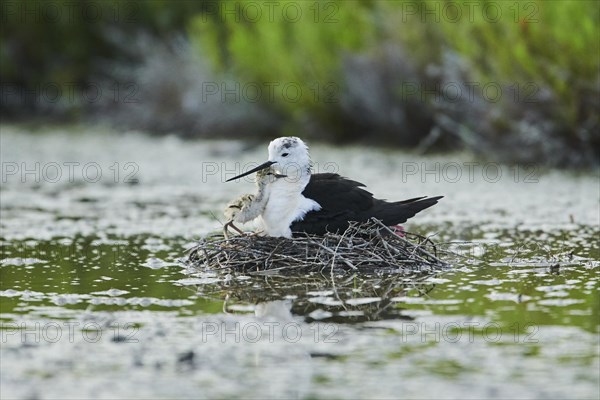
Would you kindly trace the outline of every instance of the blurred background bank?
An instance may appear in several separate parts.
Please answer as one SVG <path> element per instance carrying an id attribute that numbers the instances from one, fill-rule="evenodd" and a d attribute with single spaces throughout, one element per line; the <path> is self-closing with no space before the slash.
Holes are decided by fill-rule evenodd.
<path id="1" fill-rule="evenodd" d="M 135 129 L 159 134 L 172 133 L 191 138 L 242 138 L 261 140 L 283 135 L 299 135 L 307 140 L 403 147 L 422 153 L 466 149 L 487 160 L 560 166 L 587 167 L 599 165 L 600 133 L 600 4 L 596 1 L 436 1 L 180 1 L 8 0 L 2 2 L 0 47 L 1 111 L 2 123 L 31 123 L 38 125 L 73 123 L 107 123 L 119 130 Z"/>

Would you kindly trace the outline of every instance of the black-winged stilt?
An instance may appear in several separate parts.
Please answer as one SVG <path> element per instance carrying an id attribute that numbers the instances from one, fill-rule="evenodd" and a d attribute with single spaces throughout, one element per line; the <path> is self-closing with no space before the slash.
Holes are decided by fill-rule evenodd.
<path id="1" fill-rule="evenodd" d="M 296 137 L 283 137 L 273 140 L 268 147 L 269 160 L 249 171 L 227 180 L 230 181 L 269 168 L 276 174 L 286 178 L 274 179 L 268 182 L 263 201 L 267 201 L 259 215 L 266 235 L 291 238 L 293 232 L 303 232 L 315 234 L 345 230 L 351 221 L 365 222 L 374 216 L 390 227 L 404 222 L 419 212 L 434 205 L 442 196 L 428 198 L 424 196 L 396 202 L 390 202 L 374 198 L 372 194 L 364 189 L 362 183 L 350 180 L 333 173 L 311 174 L 310 160 L 308 148 L 302 140 Z"/>

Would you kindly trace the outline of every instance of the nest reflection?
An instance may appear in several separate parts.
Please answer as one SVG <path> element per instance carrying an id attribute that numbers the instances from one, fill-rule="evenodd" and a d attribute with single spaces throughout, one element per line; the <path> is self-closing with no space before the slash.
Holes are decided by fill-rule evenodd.
<path id="1" fill-rule="evenodd" d="M 197 293 L 203 298 L 224 302 L 224 311 L 235 312 L 240 308 L 236 306 L 256 305 L 286 299 L 291 302 L 291 314 L 305 317 L 306 322 L 318 321 L 337 322 L 358 322 L 388 319 L 412 319 L 403 314 L 400 298 L 425 296 L 435 288 L 435 284 L 426 281 L 432 274 L 424 274 L 405 276 L 396 273 L 352 274 L 334 274 L 308 273 L 310 274 L 285 276 L 279 275 L 244 275 L 244 279 L 231 278 L 214 283 L 197 286 Z"/>

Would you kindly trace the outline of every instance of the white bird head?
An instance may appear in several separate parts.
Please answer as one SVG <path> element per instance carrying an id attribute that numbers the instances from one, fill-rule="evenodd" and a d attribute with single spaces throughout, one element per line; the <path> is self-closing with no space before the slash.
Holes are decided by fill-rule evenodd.
<path id="1" fill-rule="evenodd" d="M 274 171 L 277 177 L 288 177 L 293 180 L 303 176 L 305 177 L 310 175 L 310 158 L 307 145 L 299 138 L 295 137 L 280 137 L 270 142 L 268 147 L 269 159 L 255 168 L 226 181 L 229 181 L 243 177 L 255 172 L 270 168 Z"/>
<path id="2" fill-rule="evenodd" d="M 272 163 L 272 167 L 277 173 L 291 177 L 298 176 L 310 169 L 310 159 L 307 145 L 299 137 L 280 137 L 270 142 L 268 149 L 269 157 L 268 161 Z"/>

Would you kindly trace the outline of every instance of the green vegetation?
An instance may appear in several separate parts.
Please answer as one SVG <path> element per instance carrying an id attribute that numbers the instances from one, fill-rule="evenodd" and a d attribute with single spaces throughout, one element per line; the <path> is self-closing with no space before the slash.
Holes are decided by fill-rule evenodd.
<path id="1" fill-rule="evenodd" d="M 90 0 L 66 1 L 18 0 L 3 2 L 0 29 L 0 74 L 6 95 L 2 97 L 2 111 L 29 119 L 31 112 L 62 114 L 66 111 L 72 117 L 79 116 L 80 107 L 71 107 L 59 104 L 44 105 L 35 101 L 18 99 L 17 104 L 11 104 L 13 87 L 17 87 L 25 93 L 36 93 L 45 85 L 55 85 L 63 89 L 80 86 L 90 82 L 113 78 L 116 63 L 135 63 L 139 58 L 132 47 L 136 35 L 143 31 L 158 37 L 167 37 L 179 31 L 181 26 L 185 26 L 187 19 L 201 10 L 201 3 L 182 1 L 175 6 L 167 0 L 154 0 L 150 1 L 136 0 L 100 1 Z"/>
<path id="2" fill-rule="evenodd" d="M 141 1 L 56 3 L 64 18 L 57 20 L 24 18 L 13 8 L 25 4 L 30 8 L 45 3 L 35 0 L 21 0 L 3 15 L 0 66 L 3 81 L 29 89 L 45 82 L 86 82 L 96 78 L 124 79 L 114 71 L 130 68 L 128 78 L 146 86 L 145 99 L 154 111 L 136 119 L 142 108 L 125 110 L 130 125 L 146 128 L 160 125 L 160 131 L 176 130 L 194 135 L 214 136 L 217 125 L 219 135 L 240 136 L 242 125 L 250 135 L 295 134 L 337 141 L 357 140 L 417 147 L 422 151 L 432 148 L 466 147 L 486 157 L 508 161 L 545 162 L 556 165 L 597 165 L 600 146 L 599 100 L 600 96 L 600 4 L 595 1 L 531 1 L 527 2 L 469 1 L 305 1 L 253 2 L 223 1 Z M 240 84 L 244 106 L 235 108 L 229 97 L 208 107 L 206 101 L 188 102 L 205 96 L 202 85 L 176 84 L 174 76 L 183 81 L 234 82 Z M 209 75 L 183 71 L 180 51 L 164 57 L 155 55 L 180 35 L 187 36 L 199 68 L 210 67 Z M 162 70 L 173 73 L 162 79 L 148 62 L 152 54 L 163 62 Z M 101 18 L 82 19 L 91 6 L 102 8 Z M 140 47 L 135 40 L 142 34 L 150 37 L 155 46 Z M 205 115 L 224 117 L 213 125 L 203 123 Z M 11 104 L 3 104 L 3 111 L 10 110 Z"/>
<path id="3" fill-rule="evenodd" d="M 518 85 L 521 89 L 529 87 L 528 92 L 520 93 L 524 101 L 535 100 L 538 89 L 549 88 L 558 106 L 559 118 L 573 128 L 570 133 L 575 135 L 577 124 L 595 117 L 597 126 L 597 110 L 589 103 L 591 91 L 598 95 L 599 71 L 598 37 L 600 37 L 598 11 L 598 3 L 589 1 L 574 2 L 564 1 L 542 1 L 519 3 L 486 1 L 482 4 L 491 3 L 496 11 L 474 12 L 473 22 L 452 23 L 445 20 L 439 26 L 443 33 L 443 43 L 465 58 L 473 68 L 474 78 L 481 82 L 503 82 L 510 85 Z"/>
<path id="4" fill-rule="evenodd" d="M 421 2 L 381 1 L 377 2 L 341 1 L 322 3 L 302 2 L 302 17 L 291 23 L 283 10 L 294 1 L 282 2 L 272 18 L 254 19 L 247 8 L 237 6 L 237 14 L 221 6 L 220 13 L 198 16 L 191 22 L 189 32 L 198 52 L 208 56 L 217 71 L 231 74 L 244 82 L 299 82 L 303 93 L 309 93 L 317 86 L 333 82 L 339 90 L 334 102 L 307 96 L 296 102 L 279 95 L 266 106 L 284 114 L 287 128 L 293 133 L 307 132 L 306 116 L 325 127 L 317 134 L 336 138 L 360 138 L 361 134 L 354 134 L 346 121 L 355 121 L 365 135 L 385 128 L 386 123 L 368 121 L 373 117 L 356 116 L 353 109 L 344 109 L 344 104 L 368 102 L 370 96 L 376 104 L 383 98 L 408 114 L 412 114 L 407 95 L 407 82 L 417 89 L 417 106 L 422 114 L 419 123 L 395 126 L 381 139 L 390 142 L 419 144 L 438 123 L 436 113 L 440 113 L 440 99 L 451 106 L 457 85 L 463 106 L 473 108 L 473 112 L 449 113 L 459 127 L 441 127 L 453 137 L 458 137 L 474 150 L 488 153 L 500 143 L 509 147 L 529 144 L 539 148 L 523 155 L 517 161 L 531 161 L 563 146 L 584 156 L 563 158 L 556 163 L 586 163 L 598 156 L 588 149 L 600 147 L 598 135 L 599 58 L 597 37 L 600 37 L 598 3 L 591 1 L 476 2 L 462 1 L 449 3 L 436 0 Z M 356 80 L 369 77 L 388 87 L 382 94 L 377 86 L 358 94 L 345 90 Z M 348 75 L 344 69 L 354 59 L 369 64 L 360 77 Z M 424 72 L 433 67 L 440 68 L 451 78 L 433 77 Z M 458 65 L 445 63 L 449 55 L 459 60 Z M 551 144 L 538 143 L 532 138 L 537 135 L 546 140 Z M 390 54 L 390 48 L 400 59 L 401 69 Z M 450 141 L 442 138 L 439 142 L 447 146 Z M 401 76 L 406 70 L 418 72 Z M 363 113 L 376 113 L 366 108 Z"/>
<path id="5" fill-rule="evenodd" d="M 222 7 L 218 13 L 196 17 L 190 25 L 190 34 L 200 52 L 207 55 L 217 70 L 230 72 L 243 81 L 259 84 L 261 88 L 265 88 L 275 82 L 272 99 L 264 96 L 276 109 L 292 119 L 300 115 L 318 113 L 325 110 L 334 100 L 335 92 L 320 93 L 321 89 L 335 91 L 335 87 L 326 84 L 338 82 L 343 53 L 359 51 L 372 43 L 375 28 L 370 20 L 370 16 L 353 2 L 336 1 L 320 5 L 316 3 L 287 1 L 272 9 L 272 15 L 266 14 L 259 19 L 247 20 L 254 17 L 243 3 L 237 5 L 238 15 L 225 14 Z M 321 93 L 330 98 L 321 98 Z"/>

